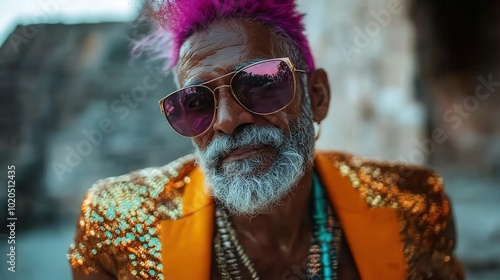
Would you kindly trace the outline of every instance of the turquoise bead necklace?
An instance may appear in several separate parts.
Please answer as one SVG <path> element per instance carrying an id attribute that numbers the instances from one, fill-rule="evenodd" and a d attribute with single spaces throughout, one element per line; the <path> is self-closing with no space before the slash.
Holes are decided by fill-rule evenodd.
<path id="1" fill-rule="evenodd" d="M 335 220 L 319 178 L 314 171 L 313 176 L 312 201 L 312 215 L 314 223 L 314 230 L 309 250 L 307 268 L 308 280 L 337 280 L 338 254 L 340 250 L 341 232 L 340 226 Z M 244 266 L 250 273 L 251 279 L 256 280 L 260 279 L 251 261 L 238 241 L 236 232 L 230 220 L 226 208 L 225 210 L 218 202 L 216 205 L 216 235 L 214 239 L 214 246 L 218 269 L 220 274 L 221 278 L 225 280 L 242 279 L 242 275 L 240 265 Z"/>
<path id="2" fill-rule="evenodd" d="M 312 191 L 313 207 L 312 215 L 314 222 L 314 232 L 311 249 L 310 250 L 310 256 L 315 254 L 320 256 L 309 258 L 309 279 L 314 279 L 333 280 L 337 279 L 338 257 L 338 253 L 340 249 L 340 243 L 341 233 L 340 226 L 334 222 L 333 214 L 328 202 L 325 197 L 326 195 L 319 178 L 315 171 L 313 174 L 313 187 Z M 314 260 L 319 264 L 314 264 Z M 320 267 L 323 269 L 314 269 Z"/>

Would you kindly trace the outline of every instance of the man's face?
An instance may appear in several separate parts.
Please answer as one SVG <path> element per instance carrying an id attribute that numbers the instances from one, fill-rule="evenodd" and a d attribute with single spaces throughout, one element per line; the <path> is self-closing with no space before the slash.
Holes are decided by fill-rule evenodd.
<path id="1" fill-rule="evenodd" d="M 297 92 L 295 98 L 290 105 L 281 111 L 270 115 L 256 115 L 246 110 L 234 99 L 228 87 L 217 89 L 216 96 L 218 107 L 213 126 L 205 133 L 193 139 L 198 162 L 203 171 L 212 195 L 226 205 L 231 211 L 250 215 L 268 211 L 290 191 L 311 164 L 314 152 L 314 130 L 312 124 L 310 107 L 303 101 L 301 83 L 297 83 Z M 197 32 L 188 38 L 181 48 L 178 66 L 178 78 L 181 86 L 208 81 L 233 71 L 249 62 L 270 58 L 287 56 L 287 54 L 276 54 L 272 32 L 265 26 L 257 23 L 238 20 L 228 20 L 212 24 L 205 30 Z M 206 85 L 213 89 L 219 86 L 228 84 L 232 76 L 227 76 Z M 302 78 L 300 73 L 296 74 L 297 80 Z"/>

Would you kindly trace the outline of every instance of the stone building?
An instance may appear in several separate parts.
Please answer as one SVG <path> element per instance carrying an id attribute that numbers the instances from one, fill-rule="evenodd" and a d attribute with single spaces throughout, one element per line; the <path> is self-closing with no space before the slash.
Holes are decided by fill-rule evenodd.
<path id="1" fill-rule="evenodd" d="M 473 166 L 494 173 L 500 171 L 500 111 L 496 109 L 500 104 L 500 97 L 496 90 L 500 84 L 499 66 L 500 28 L 499 20 L 500 4 L 494 1 L 435 1 L 369 0 L 339 1 L 317 0 L 313 6 L 306 0 L 299 1 L 301 9 L 311 16 L 306 16 L 306 27 L 318 65 L 326 68 L 329 74 L 332 91 L 332 105 L 328 119 L 323 126 L 323 136 L 318 144 L 322 147 L 335 147 L 374 157 L 436 166 Z M 478 86 L 482 89 L 476 93 Z"/>
<path id="2" fill-rule="evenodd" d="M 121 174 L 149 165 L 162 165 L 190 151 L 190 142 L 186 139 L 171 133 L 165 120 L 160 112 L 157 101 L 173 88 L 173 81 L 160 72 L 158 66 L 142 57 L 131 60 L 129 44 L 134 34 L 131 23 L 110 22 L 110 23 L 67 25 L 57 24 L 18 26 L 5 42 L 0 50 L 0 77 L 2 116 L 1 138 L 2 164 L 17 164 L 17 190 L 19 205 L 19 215 L 33 215 L 49 217 L 70 212 L 73 217 L 86 189 L 99 178 Z M 30 37 L 25 34 L 35 34 Z"/>

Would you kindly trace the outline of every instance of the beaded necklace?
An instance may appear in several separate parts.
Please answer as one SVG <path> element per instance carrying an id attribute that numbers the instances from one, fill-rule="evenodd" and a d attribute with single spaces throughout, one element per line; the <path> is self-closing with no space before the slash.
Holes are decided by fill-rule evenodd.
<path id="1" fill-rule="evenodd" d="M 314 231 L 309 249 L 307 268 L 308 279 L 337 280 L 338 254 L 340 250 L 341 236 L 341 231 L 340 226 L 333 217 L 333 212 L 325 198 L 325 194 L 317 174 L 313 172 L 313 189 L 312 193 L 313 205 L 312 214 L 314 222 Z M 217 229 L 214 241 L 214 246 L 217 264 L 220 275 L 223 280 L 242 280 L 241 266 L 243 266 L 249 271 L 252 280 L 258 280 L 260 279 L 251 261 L 238 240 L 236 232 L 229 218 L 227 211 L 217 203 L 216 208 L 216 225 Z"/>

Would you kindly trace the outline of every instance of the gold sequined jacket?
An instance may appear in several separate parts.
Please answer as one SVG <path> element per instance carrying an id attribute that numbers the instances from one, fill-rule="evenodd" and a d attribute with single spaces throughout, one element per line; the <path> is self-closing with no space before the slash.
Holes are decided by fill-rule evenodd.
<path id="1" fill-rule="evenodd" d="M 210 275 L 214 208 L 213 200 L 204 192 L 202 171 L 195 165 L 193 155 L 188 155 L 163 167 L 142 169 L 123 176 L 105 179 L 97 182 L 89 189 L 82 203 L 74 241 L 71 245 L 68 256 L 72 269 L 85 274 L 99 273 L 123 280 L 138 279 L 209 279 Z M 456 240 L 450 203 L 445 194 L 441 177 L 428 169 L 412 166 L 369 161 L 356 156 L 333 152 L 318 152 L 315 159 L 315 169 L 318 173 L 338 218 L 359 272 L 362 279 L 464 279 L 463 270 L 453 254 Z"/>

